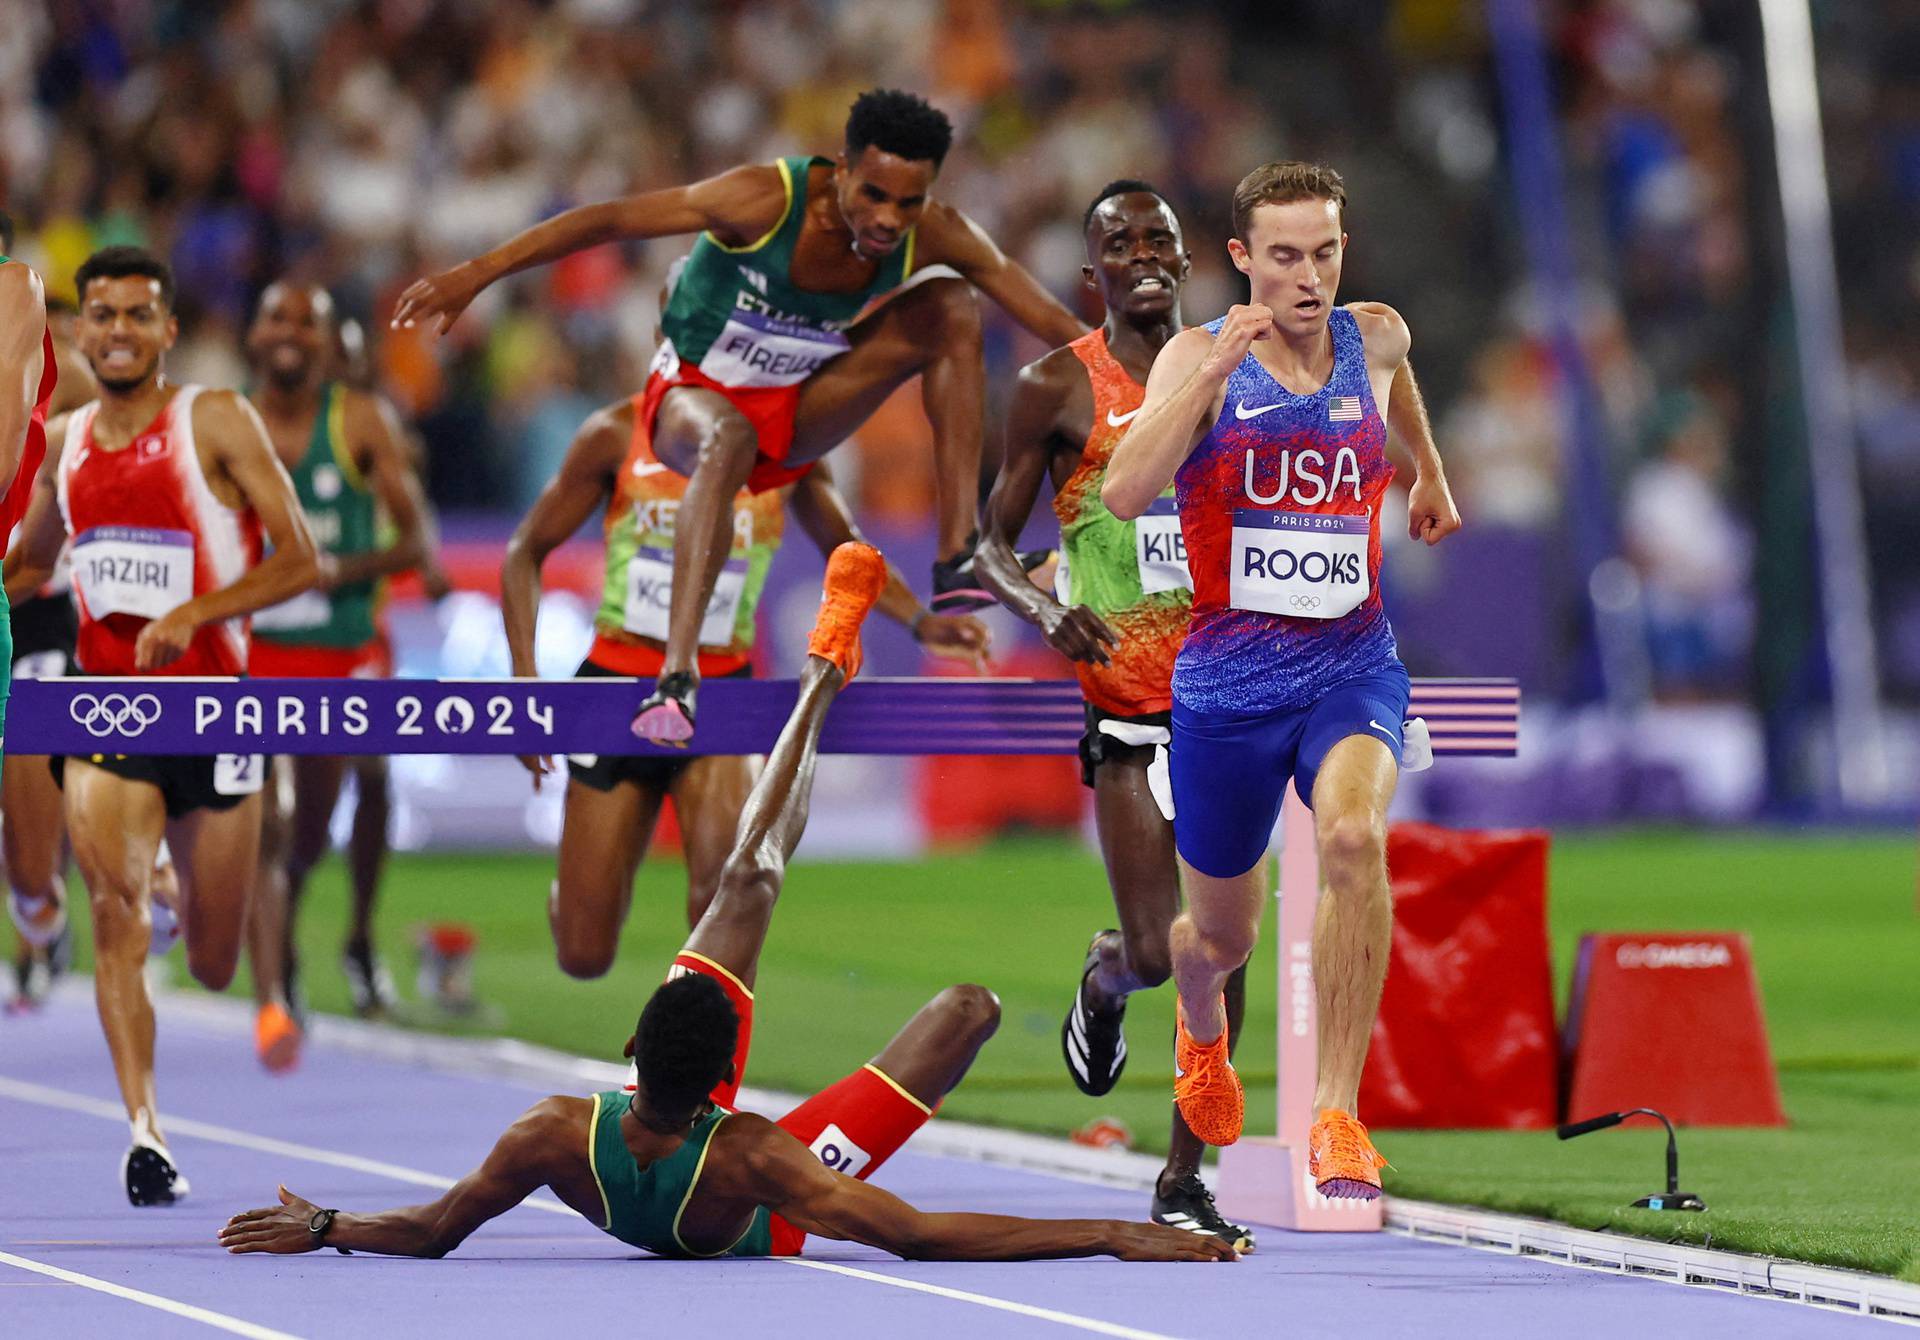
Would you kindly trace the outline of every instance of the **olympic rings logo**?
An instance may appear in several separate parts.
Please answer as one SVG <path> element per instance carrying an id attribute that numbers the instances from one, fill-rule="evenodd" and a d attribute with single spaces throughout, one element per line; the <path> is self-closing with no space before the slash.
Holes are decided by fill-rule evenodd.
<path id="1" fill-rule="evenodd" d="M 1321 597 L 1314 595 L 1290 594 L 1289 599 L 1292 608 L 1302 610 L 1318 609 L 1323 602 Z"/>
<path id="2" fill-rule="evenodd" d="M 72 720 L 98 739 L 117 733 L 136 737 L 160 718 L 162 705 L 155 695 L 145 692 L 131 697 L 118 693 L 109 693 L 102 697 L 82 692 L 71 700 L 69 709 Z"/>

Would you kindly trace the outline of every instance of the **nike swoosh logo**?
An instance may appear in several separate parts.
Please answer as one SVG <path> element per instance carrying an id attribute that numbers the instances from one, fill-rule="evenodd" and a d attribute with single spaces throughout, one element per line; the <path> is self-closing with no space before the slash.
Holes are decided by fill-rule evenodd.
<path id="1" fill-rule="evenodd" d="M 1398 735 L 1376 721 L 1370 719 L 1369 726 L 1385 735 L 1397 745 L 1399 741 Z"/>
<path id="2" fill-rule="evenodd" d="M 670 468 L 662 463 L 636 463 L 632 468 L 631 473 L 636 477 L 644 477 L 666 471 Z"/>
<path id="3" fill-rule="evenodd" d="M 1244 401 L 1236 402 L 1235 413 L 1236 418 L 1243 421 L 1255 418 L 1284 406 L 1278 402 L 1269 405 L 1257 407 L 1250 409 L 1245 405 Z"/>
<path id="4" fill-rule="evenodd" d="M 1106 422 L 1113 427 L 1120 427 L 1126 424 L 1140 412 L 1139 407 L 1123 415 L 1115 415 L 1110 409 L 1106 415 Z"/>

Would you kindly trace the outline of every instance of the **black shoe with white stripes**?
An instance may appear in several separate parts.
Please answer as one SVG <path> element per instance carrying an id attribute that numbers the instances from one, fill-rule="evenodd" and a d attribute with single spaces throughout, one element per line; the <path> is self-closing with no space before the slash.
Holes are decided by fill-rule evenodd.
<path id="1" fill-rule="evenodd" d="M 1110 929 L 1095 937 L 1088 950 L 1074 1002 L 1062 1024 L 1062 1048 L 1071 1079 L 1082 1093 L 1098 1098 L 1112 1091 L 1124 1069 L 1128 1055 L 1123 1030 L 1125 1002 L 1110 1011 L 1095 1011 L 1088 1002 L 1088 979 L 1098 965 L 1100 940 L 1119 933 Z"/>
<path id="2" fill-rule="evenodd" d="M 1227 1221 L 1217 1209 L 1212 1195 L 1197 1174 L 1189 1173 L 1176 1180 L 1170 1194 L 1162 1195 L 1157 1188 L 1152 1202 L 1151 1217 L 1154 1222 L 1201 1235 L 1210 1235 L 1244 1253 L 1254 1250 L 1255 1238 L 1250 1229 Z"/>

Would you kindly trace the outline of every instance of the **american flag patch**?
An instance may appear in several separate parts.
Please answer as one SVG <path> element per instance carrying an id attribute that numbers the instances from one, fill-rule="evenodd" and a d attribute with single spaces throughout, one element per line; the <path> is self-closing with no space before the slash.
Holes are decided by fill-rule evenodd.
<path id="1" fill-rule="evenodd" d="M 1357 396 L 1334 396 L 1329 401 L 1329 422 L 1359 421 L 1363 417 L 1361 399 Z"/>

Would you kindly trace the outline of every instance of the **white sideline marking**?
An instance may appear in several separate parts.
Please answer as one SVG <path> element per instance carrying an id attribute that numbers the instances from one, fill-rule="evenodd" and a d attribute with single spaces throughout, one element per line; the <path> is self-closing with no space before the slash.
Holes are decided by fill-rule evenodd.
<path id="1" fill-rule="evenodd" d="M 365 1173 L 415 1185 L 443 1189 L 453 1186 L 455 1179 L 399 1165 L 263 1136 L 194 1119 L 169 1116 L 163 1122 L 168 1133 Z M 994 1297 L 831 1263 L 784 1257 L 774 1259 L 787 1264 L 950 1299 L 1127 1340 L 1173 1340 L 1163 1334 Z M 124 1109 L 117 1104 L 26 1081 L 0 1076 L 0 1096 L 125 1123 Z M 81 1283 L 264 1340 L 296 1340 L 280 1333 L 154 1296 L 76 1275 L 70 1282 Z M 549 1197 L 529 1197 L 522 1205 L 579 1219 L 573 1210 Z M 57 1269 L 0 1254 L 0 1261 L 53 1273 Z"/>
<path id="2" fill-rule="evenodd" d="M 0 1264 L 38 1273 L 56 1280 L 120 1298 L 255 1340 L 299 1340 L 296 1336 L 210 1310 L 1 1251 Z"/>

